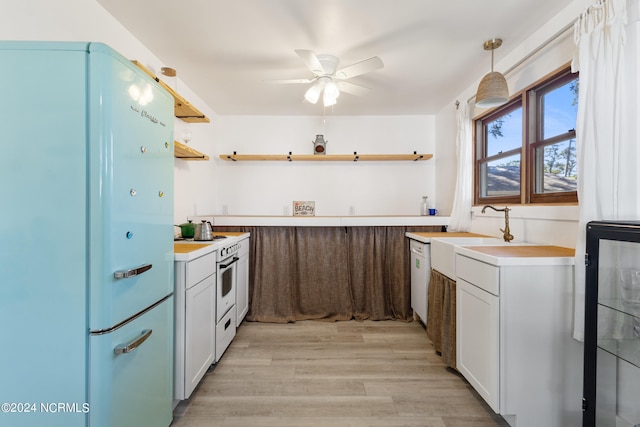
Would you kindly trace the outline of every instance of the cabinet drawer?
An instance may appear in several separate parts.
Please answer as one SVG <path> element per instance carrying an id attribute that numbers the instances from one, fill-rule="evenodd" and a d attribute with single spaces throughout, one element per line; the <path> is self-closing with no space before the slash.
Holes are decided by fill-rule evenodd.
<path id="1" fill-rule="evenodd" d="M 215 361 L 218 362 L 227 348 L 230 344 L 235 336 L 236 332 L 236 321 L 237 315 L 235 304 L 216 326 L 216 354 Z"/>
<path id="2" fill-rule="evenodd" d="M 495 295 L 499 295 L 499 268 L 467 257 L 456 253 L 456 276 L 461 278 L 476 286 L 477 286 Z"/>
<path id="3" fill-rule="evenodd" d="M 216 251 L 205 255 L 191 261 L 187 264 L 186 279 L 186 289 L 190 288 L 207 277 L 215 273 L 216 265 Z"/>

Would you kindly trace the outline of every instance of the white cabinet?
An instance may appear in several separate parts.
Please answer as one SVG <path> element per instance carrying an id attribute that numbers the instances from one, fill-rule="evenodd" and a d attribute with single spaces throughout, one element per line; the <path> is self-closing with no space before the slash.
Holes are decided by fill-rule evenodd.
<path id="1" fill-rule="evenodd" d="M 456 284 L 456 305 L 458 317 L 456 324 L 457 351 L 456 358 L 457 369 L 468 381 L 494 411 L 499 413 L 499 298 L 458 277 Z"/>
<path id="2" fill-rule="evenodd" d="M 175 338 L 174 397 L 177 401 L 188 399 L 193 391 L 215 359 L 216 327 L 215 319 L 216 299 L 216 252 L 214 251 L 189 261 L 175 261 Z"/>
<path id="3" fill-rule="evenodd" d="M 215 350 L 215 311 L 212 307 L 216 297 L 216 275 L 212 275 L 186 291 L 186 298 L 185 371 L 184 385 L 185 393 L 185 399 L 189 397 L 210 366 L 214 362 Z"/>
<path id="4" fill-rule="evenodd" d="M 236 285 L 236 309 L 237 313 L 236 324 L 238 327 L 248 312 L 249 304 L 249 245 L 251 239 L 247 238 L 240 241 L 241 246 L 238 252 L 239 259 L 237 268 Z"/>
<path id="5" fill-rule="evenodd" d="M 474 258 L 473 248 L 461 248 L 456 255 L 457 297 L 457 361 L 460 372 L 496 412 L 502 415 L 511 426 L 524 427 L 568 427 L 581 425 L 582 345 L 572 338 L 573 278 L 573 265 L 569 265 L 569 258 L 534 258 L 506 257 L 506 264 L 497 261 L 494 265 L 487 261 L 490 257 L 477 257 L 486 261 Z"/>

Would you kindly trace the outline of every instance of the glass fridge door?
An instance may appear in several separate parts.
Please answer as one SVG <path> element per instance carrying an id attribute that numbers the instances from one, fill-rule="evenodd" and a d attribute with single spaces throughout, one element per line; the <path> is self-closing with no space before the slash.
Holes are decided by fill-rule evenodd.
<path id="1" fill-rule="evenodd" d="M 585 391 L 589 389 L 589 384 L 593 384 L 592 398 L 588 400 L 588 392 L 585 414 L 584 426 L 640 427 L 640 234 L 636 228 L 625 234 L 616 229 L 611 233 L 603 232 L 597 236 L 597 256 L 593 251 L 596 239 L 591 240 L 591 248 L 586 247 L 592 264 L 587 269 L 587 316 L 585 328 L 585 374 L 589 371 L 587 356 L 591 355 L 590 364 L 596 375 L 585 375 Z"/>

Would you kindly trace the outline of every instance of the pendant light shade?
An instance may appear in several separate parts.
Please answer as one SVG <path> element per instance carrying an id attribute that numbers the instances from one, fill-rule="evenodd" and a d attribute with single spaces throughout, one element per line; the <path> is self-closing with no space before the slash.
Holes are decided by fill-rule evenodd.
<path id="1" fill-rule="evenodd" d="M 477 90 L 476 97 L 476 106 L 482 108 L 487 108 L 499 106 L 508 102 L 509 98 L 508 86 L 505 78 L 501 73 L 493 71 L 493 60 L 494 50 L 502 45 L 502 39 L 494 39 L 484 42 L 484 50 L 491 50 L 491 72 L 485 75 L 481 81 Z"/>

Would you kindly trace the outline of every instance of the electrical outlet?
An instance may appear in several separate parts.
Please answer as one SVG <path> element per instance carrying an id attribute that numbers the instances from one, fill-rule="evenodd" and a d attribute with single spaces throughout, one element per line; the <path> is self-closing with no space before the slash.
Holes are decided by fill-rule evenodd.
<path id="1" fill-rule="evenodd" d="M 228 215 L 228 206 L 226 205 L 222 205 L 222 214 L 224 215 Z"/>
<path id="2" fill-rule="evenodd" d="M 355 214 L 355 206 L 351 205 L 350 204 L 348 211 L 348 212 L 350 216 L 354 216 Z"/>

